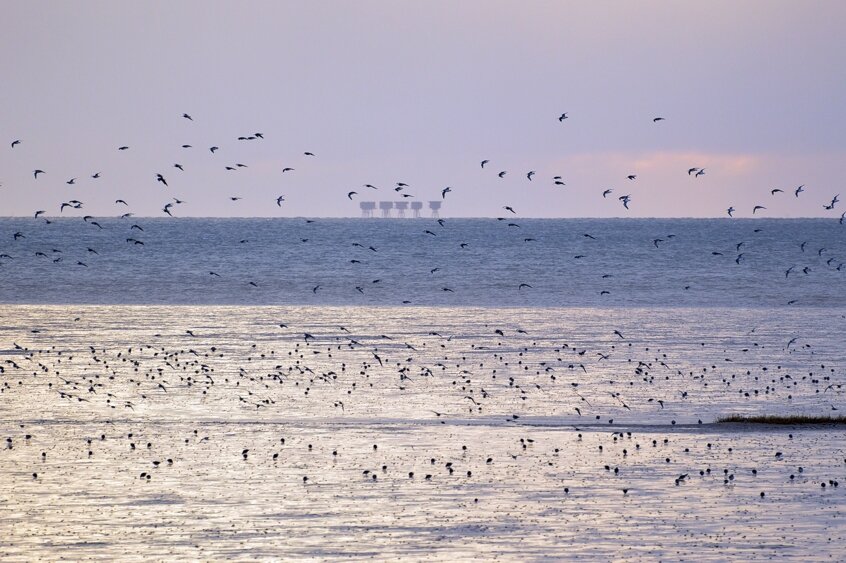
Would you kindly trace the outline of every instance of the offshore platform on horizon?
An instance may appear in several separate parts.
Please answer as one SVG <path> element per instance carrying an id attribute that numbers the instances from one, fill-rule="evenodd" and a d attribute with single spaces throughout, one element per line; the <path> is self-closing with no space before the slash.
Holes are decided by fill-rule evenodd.
<path id="1" fill-rule="evenodd" d="M 406 201 L 361 201 L 360 206 L 362 217 L 367 218 L 376 217 L 375 212 L 378 206 L 381 218 L 392 218 L 391 210 L 396 210 L 396 218 L 403 218 L 407 216 L 406 211 L 411 208 L 411 218 L 420 218 L 423 206 L 423 202 L 417 201 L 410 202 Z M 442 203 L 441 201 L 428 201 L 428 207 L 431 212 L 431 217 L 435 218 L 439 217 L 439 213 Z"/>

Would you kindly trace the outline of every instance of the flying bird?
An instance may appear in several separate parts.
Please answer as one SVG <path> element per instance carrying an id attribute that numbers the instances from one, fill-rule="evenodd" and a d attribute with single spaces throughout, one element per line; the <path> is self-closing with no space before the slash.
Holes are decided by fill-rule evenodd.
<path id="1" fill-rule="evenodd" d="M 157 174 L 157 181 L 165 185 L 165 186 L 169 186 L 168 185 L 165 179 L 162 174 Z"/>
<path id="2" fill-rule="evenodd" d="M 354 198 L 351 196 L 356 195 L 357 195 L 357 192 L 355 191 L 349 191 L 347 195 L 350 200 L 351 200 Z"/>
<path id="3" fill-rule="evenodd" d="M 507 173 L 507 171 L 502 171 L 498 173 L 499 178 L 503 178 Z"/>
<path id="4" fill-rule="evenodd" d="M 612 190 L 614 189 L 607 189 L 602 193 L 602 197 L 605 198 L 614 191 Z"/>
<path id="5" fill-rule="evenodd" d="M 277 206 L 281 207 L 281 203 L 286 200 L 284 200 L 285 195 L 280 195 L 276 200 Z"/>
<path id="6" fill-rule="evenodd" d="M 561 122 L 562 122 L 566 119 L 568 119 L 567 113 L 563 113 L 558 117 L 558 121 Z"/>
<path id="7" fill-rule="evenodd" d="M 34 171 L 34 178 L 37 179 L 39 174 L 43 174 L 45 173 L 43 170 L 37 169 L 35 170 Z"/>
<path id="8" fill-rule="evenodd" d="M 487 163 L 489 163 L 489 160 L 486 159 L 481 161 L 481 168 L 484 168 Z"/>
<path id="9" fill-rule="evenodd" d="M 183 113 L 182 117 L 189 120 L 193 121 L 193 119 L 189 114 L 185 113 Z"/>
<path id="10" fill-rule="evenodd" d="M 11 144 L 11 148 L 13 148 L 17 145 L 21 143 L 21 140 L 19 139 L 15 139 Z"/>
<path id="11" fill-rule="evenodd" d="M 729 207 L 727 210 L 729 217 L 733 217 L 733 215 L 732 215 L 735 210 L 735 208 L 733 207 Z"/>
<path id="12" fill-rule="evenodd" d="M 442 199 L 445 199 L 445 196 L 446 194 L 451 192 L 452 191 L 451 187 L 447 187 L 443 189 L 441 193 L 442 193 Z"/>
<path id="13" fill-rule="evenodd" d="M 760 208 L 761 210 L 765 210 L 767 209 L 765 206 L 757 205 L 753 207 L 753 214 L 755 214 Z"/>
<path id="14" fill-rule="evenodd" d="M 657 123 L 657 122 L 665 120 L 665 118 L 661 117 L 657 117 L 653 118 L 653 123 Z"/>
<path id="15" fill-rule="evenodd" d="M 532 180 L 532 176 L 536 174 L 536 172 L 534 171 L 529 171 L 527 174 L 527 178 L 530 182 Z"/>
<path id="16" fill-rule="evenodd" d="M 799 185 L 794 192 L 795 197 L 797 197 L 798 198 L 800 193 L 801 193 L 806 190 L 804 190 L 804 185 Z"/>

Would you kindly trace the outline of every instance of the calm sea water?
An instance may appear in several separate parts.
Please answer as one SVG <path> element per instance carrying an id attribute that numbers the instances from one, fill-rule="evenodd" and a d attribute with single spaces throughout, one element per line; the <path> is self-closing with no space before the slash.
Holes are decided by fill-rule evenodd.
<path id="1" fill-rule="evenodd" d="M 0 273 L 0 303 L 348 305 L 526 306 L 530 307 L 589 306 L 780 307 L 789 304 L 808 307 L 843 307 L 846 303 L 846 228 L 832 220 L 697 220 L 675 219 L 625 220 L 540 220 L 509 217 L 504 219 L 446 219 L 442 225 L 433 220 L 291 219 L 188 219 L 154 218 L 101 219 L 63 218 L 48 224 L 41 218 L 0 218 Z"/>
<path id="2" fill-rule="evenodd" d="M 838 414 L 846 412 L 846 238 L 846 227 L 827 220 L 445 220 L 419 220 L 95 219 L 103 229 L 79 219 L 44 220 L 0 218 L 0 307 L 0 560 L 276 560 L 280 559 L 465 560 L 842 560 L 845 547 L 846 440 L 842 426 L 755 427 L 714 423 L 725 414 Z"/>

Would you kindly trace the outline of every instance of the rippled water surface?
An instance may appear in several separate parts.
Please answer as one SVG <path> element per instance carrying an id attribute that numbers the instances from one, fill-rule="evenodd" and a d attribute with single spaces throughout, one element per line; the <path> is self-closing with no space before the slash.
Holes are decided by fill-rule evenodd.
<path id="1" fill-rule="evenodd" d="M 431 305 L 439 306 L 606 307 L 760 307 L 765 306 L 846 307 L 846 228 L 835 220 L 815 219 L 778 220 L 604 219 L 446 219 L 442 225 L 431 219 L 158 219 L 75 218 L 56 219 L 1 218 L 0 226 L 0 303 L 21 303 L 331 305 Z"/>
<path id="2" fill-rule="evenodd" d="M 843 485 L 846 474 L 846 442 L 842 427 L 747 427 L 714 423 L 718 417 L 733 413 L 837 414 L 843 410 L 846 320 L 843 307 L 635 307 L 546 308 L 259 306 L 2 305 L 0 311 L 0 555 L 4 560 L 370 558 L 380 560 L 553 559 L 722 561 L 728 559 L 841 560 L 846 550 Z"/>

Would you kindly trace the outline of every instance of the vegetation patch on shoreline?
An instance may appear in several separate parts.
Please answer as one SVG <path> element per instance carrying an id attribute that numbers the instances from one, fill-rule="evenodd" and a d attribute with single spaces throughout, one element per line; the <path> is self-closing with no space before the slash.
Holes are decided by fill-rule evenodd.
<path id="1" fill-rule="evenodd" d="M 846 416 L 841 415 L 833 416 L 786 415 L 728 415 L 717 419 L 717 423 L 769 424 L 772 425 L 798 425 L 821 424 L 846 424 Z"/>

